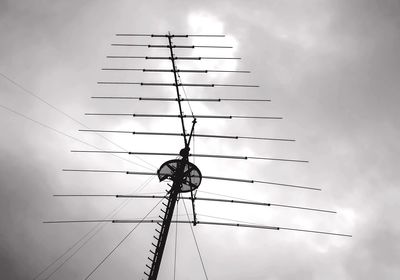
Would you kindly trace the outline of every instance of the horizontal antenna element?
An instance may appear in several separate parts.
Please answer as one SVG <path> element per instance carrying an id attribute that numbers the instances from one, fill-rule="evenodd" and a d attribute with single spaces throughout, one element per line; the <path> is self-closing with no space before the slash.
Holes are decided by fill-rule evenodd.
<path id="1" fill-rule="evenodd" d="M 213 34 L 209 35 L 211 34 L 142 34 L 122 33 L 118 33 L 120 34 L 116 34 L 116 36 L 133 37 L 162 37 L 169 38 L 167 37 L 174 38 L 179 38 L 198 37 L 225 37 L 225 35 L 219 34 L 217 35 Z"/>
<path id="2" fill-rule="evenodd" d="M 216 158 L 227 159 L 232 159 L 249 160 L 247 159 L 263 160 L 278 161 L 291 162 L 308 163 L 308 160 L 288 159 L 279 158 L 265 157 L 243 156 L 222 155 L 200 154 L 189 154 L 189 156 L 194 157 Z M 170 156 L 181 156 L 177 153 L 168 153 L 146 152 L 142 152 L 120 151 L 108 151 L 86 150 L 73 150 L 70 152 L 87 153 L 111 153 L 120 154 L 143 155 L 147 155 Z"/>
<path id="3" fill-rule="evenodd" d="M 131 59 L 137 59 L 156 60 L 171 60 L 172 58 L 173 57 L 155 56 L 133 56 L 109 55 L 111 56 L 107 56 L 107 58 L 116 59 L 126 59 L 124 58 Z M 176 56 L 178 57 L 174 57 L 174 60 L 239 60 L 242 58 L 238 57 L 196 57 Z"/>
<path id="4" fill-rule="evenodd" d="M 277 141 L 292 142 L 296 141 L 294 139 L 276 138 L 257 137 L 249 136 L 240 136 L 220 135 L 198 134 L 192 134 L 192 136 L 200 137 L 205 138 L 212 138 L 233 139 L 239 139 L 258 140 Z M 129 131 L 125 131 L 105 130 L 83 129 L 82 129 L 78 131 L 91 132 L 116 133 L 121 133 L 137 135 L 143 135 L 164 136 L 184 136 L 184 134 L 182 133 L 177 133 L 155 132 L 147 132 Z M 186 136 L 190 136 L 190 134 L 186 133 Z"/>
<path id="5" fill-rule="evenodd" d="M 212 225 L 223 226 L 240 227 L 261 229 L 276 230 L 281 230 L 296 231 L 310 233 L 339 236 L 344 237 L 352 237 L 352 235 L 347 234 L 319 231 L 303 229 L 284 227 L 270 226 L 239 223 L 228 223 L 216 222 L 196 221 L 196 224 Z M 100 222 L 123 223 L 162 223 L 162 220 L 110 220 L 104 219 L 102 220 L 78 220 L 66 221 L 68 220 L 62 221 L 45 221 L 44 223 L 52 224 L 63 223 L 69 223 Z M 171 223 L 193 223 L 193 221 L 176 220 L 172 220 Z"/>
<path id="6" fill-rule="evenodd" d="M 173 45 L 171 46 L 167 45 L 163 45 L 139 44 L 113 43 L 115 44 L 111 44 L 111 46 L 125 46 L 132 47 L 130 46 L 139 47 L 158 48 L 187 48 L 191 49 L 198 48 L 234 48 L 231 46 L 223 46 L 203 45 Z"/>
<path id="7" fill-rule="evenodd" d="M 223 101 L 244 102 L 269 102 L 272 100 L 268 99 L 255 99 L 235 98 L 180 98 L 181 101 L 205 102 L 219 102 Z M 177 98 L 173 98 L 151 97 L 146 97 L 124 96 L 94 96 L 90 98 L 99 99 L 130 99 L 142 101 L 178 101 L 178 99 Z"/>
<path id="8" fill-rule="evenodd" d="M 220 180 L 225 181 L 229 181 L 245 183 L 255 183 L 282 186 L 294 188 L 305 189 L 310 190 L 321 191 L 321 189 L 319 188 L 303 186 L 297 185 L 280 183 L 274 182 L 257 180 L 247 179 L 242 179 L 222 177 L 210 176 L 204 176 L 203 174 L 202 178 L 205 179 Z M 155 172 L 128 171 L 118 170 L 107 170 L 87 169 L 63 169 L 63 171 L 76 172 L 81 172 L 104 173 L 116 173 L 132 175 L 147 175 L 147 176 L 163 174 Z M 197 176 L 192 176 L 193 178 Z"/>
<path id="9" fill-rule="evenodd" d="M 233 203 L 244 204 L 262 206 L 272 206 L 305 210 L 321 212 L 336 214 L 336 211 L 328 210 L 313 208 L 297 206 L 281 204 L 270 203 L 264 202 L 260 202 L 244 200 L 239 200 L 210 198 L 194 197 L 193 200 L 204 201 L 216 202 Z M 74 194 L 70 195 L 52 195 L 58 197 L 104 197 L 127 198 L 140 198 L 138 199 L 164 198 L 164 196 L 156 195 L 123 195 L 119 194 L 115 195 L 107 195 L 109 194 L 101 195 L 97 194 L 92 195 L 88 194 Z M 190 200 L 193 198 L 189 197 L 181 196 L 180 199 Z"/>
<path id="10" fill-rule="evenodd" d="M 250 73 L 250 71 L 246 70 L 210 70 L 206 69 L 202 70 L 192 69 L 176 69 L 176 72 L 181 73 L 224 73 L 222 72 L 231 73 Z M 135 68 L 102 68 L 102 70 L 117 71 L 132 71 L 153 72 L 168 72 L 172 73 L 175 72 L 171 69 L 155 69 Z"/>
<path id="11" fill-rule="evenodd" d="M 112 81 L 99 81 L 98 84 L 117 85 L 131 85 L 152 86 L 172 86 L 177 87 L 175 86 L 196 87 L 259 87 L 258 85 L 254 85 L 234 84 L 206 84 L 186 83 L 177 83 L 179 84 L 173 83 L 158 83 L 152 82 L 154 83 L 146 82 L 132 82 Z"/>
<path id="12" fill-rule="evenodd" d="M 258 116 L 254 116 L 222 115 L 180 115 L 158 114 L 146 114 L 126 113 L 85 113 L 85 115 L 92 116 L 130 116 L 135 117 L 156 118 L 164 118 L 162 117 L 171 118 L 194 118 L 215 119 L 268 119 L 277 120 L 284 119 L 281 117 L 276 117 Z"/>

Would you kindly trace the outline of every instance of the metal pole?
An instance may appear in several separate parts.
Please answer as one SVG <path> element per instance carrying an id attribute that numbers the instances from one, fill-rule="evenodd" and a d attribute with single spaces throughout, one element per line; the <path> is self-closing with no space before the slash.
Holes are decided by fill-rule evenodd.
<path id="1" fill-rule="evenodd" d="M 183 115 L 181 103 L 181 97 L 180 97 L 178 81 L 177 74 L 177 70 L 175 64 L 175 55 L 174 57 L 172 42 L 170 33 L 169 32 L 168 37 L 169 47 L 170 51 L 172 67 L 174 76 L 175 84 L 177 95 L 177 99 L 179 107 L 180 116 L 182 127 L 184 137 L 184 141 L 185 147 L 186 149 L 188 146 L 188 145 L 186 137 L 186 132 L 185 128 L 184 119 L 182 116 Z"/>
<path id="2" fill-rule="evenodd" d="M 158 274 L 162 259 L 163 253 L 167 240 L 169 230 L 175 207 L 179 193 L 180 193 L 184 175 L 185 173 L 185 167 L 188 161 L 187 156 L 182 158 L 179 165 L 178 165 L 175 178 L 173 180 L 173 184 L 169 192 L 168 202 L 166 207 L 162 225 L 160 230 L 158 240 L 156 237 L 157 243 L 152 261 L 152 264 L 150 268 L 150 273 L 148 274 L 149 280 L 156 280 Z"/>
<path id="3" fill-rule="evenodd" d="M 176 203 L 179 192 L 180 185 L 181 183 L 175 180 L 171 189 L 169 198 L 160 232 L 151 266 L 149 276 L 148 274 L 149 280 L 156 280 L 157 278 L 162 259 L 163 253 L 166 243 L 170 226 Z M 183 168 L 179 168 L 182 170 L 183 172 Z"/>
<path id="4" fill-rule="evenodd" d="M 171 38 L 172 36 L 168 34 L 168 39 L 171 58 L 172 66 L 174 77 L 180 116 L 181 121 L 185 147 L 181 152 L 182 159 L 177 167 L 175 175 L 173 179 L 173 184 L 169 192 L 169 196 L 168 201 L 164 214 L 163 222 L 160 229 L 155 250 L 154 255 L 150 269 L 150 273 L 146 274 L 149 280 L 157 280 L 159 270 L 161 263 L 164 250 L 167 240 L 170 226 L 178 196 L 181 190 L 182 183 L 185 171 L 185 166 L 188 162 L 189 148 L 189 142 L 186 137 L 186 133 L 181 103 L 181 99 L 179 91 L 178 81 L 176 71 L 175 60 Z M 191 132 L 190 139 L 192 135 Z"/>

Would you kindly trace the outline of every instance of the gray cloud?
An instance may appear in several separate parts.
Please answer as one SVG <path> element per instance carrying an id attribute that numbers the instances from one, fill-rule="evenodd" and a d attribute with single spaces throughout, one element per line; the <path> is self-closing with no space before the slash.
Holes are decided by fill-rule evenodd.
<path id="1" fill-rule="evenodd" d="M 339 212 L 334 216 L 279 209 L 263 209 L 198 203 L 199 213 L 271 224 L 351 233 L 355 237 L 347 239 L 298 233 L 200 227 L 195 228 L 210 279 L 394 279 L 400 274 L 398 239 L 400 229 L 396 222 L 400 196 L 398 186 L 400 179 L 397 171 L 399 147 L 398 103 L 399 79 L 400 9 L 398 1 L 208 1 L 199 2 L 179 1 L 85 1 L 0 1 L 0 72 L 92 128 L 149 130 L 180 129 L 170 122 L 140 121 L 117 118 L 108 119 L 82 116 L 86 112 L 176 112 L 176 107 L 129 102 L 96 101 L 88 97 L 95 95 L 168 95 L 169 91 L 135 87 L 99 87 L 96 82 L 102 79 L 155 79 L 151 76 L 105 73 L 98 70 L 105 66 L 144 66 L 143 62 L 118 62 L 106 60 L 105 55 L 120 53 L 146 53 L 147 50 L 124 50 L 111 48 L 109 44 L 117 41 L 142 42 L 146 40 L 120 39 L 113 36 L 118 32 L 163 33 L 169 30 L 175 33 L 224 31 L 238 44 L 233 54 L 243 57 L 236 67 L 253 70 L 250 76 L 209 77 L 222 82 L 258 83 L 263 86 L 258 90 L 238 91 L 186 89 L 190 96 L 232 96 L 271 97 L 273 102 L 264 106 L 210 105 L 207 109 L 193 103 L 194 112 L 233 113 L 284 116 L 284 120 L 276 122 L 199 123 L 198 131 L 292 137 L 299 140 L 293 144 L 208 141 L 196 141 L 196 150 L 202 152 L 255 154 L 309 159 L 311 163 L 305 166 L 279 163 L 241 163 L 229 161 L 211 162 L 196 160 L 204 174 L 255 178 L 324 187 L 323 193 L 312 193 L 273 187 L 203 182 L 201 190 L 275 202 L 335 209 Z M 44 225 L 43 220 L 103 218 L 122 202 L 111 199 L 63 199 L 51 197 L 55 193 L 125 193 L 133 191 L 147 179 L 118 175 L 61 173 L 62 168 L 99 168 L 141 170 L 139 166 L 109 156 L 69 154 L 70 149 L 90 149 L 85 145 L 0 108 L 1 145 L 0 176 L 0 264 L 0 273 L 4 279 L 30 279 L 89 230 L 94 225 Z M 103 149 L 117 149 L 101 137 L 77 132 L 79 125 L 0 77 L 0 104 Z M 93 279 L 142 277 L 154 227 L 146 225 L 139 228 L 94 275 Z M 133 226 L 127 225 L 107 225 L 51 279 L 83 279 Z M 189 227 L 179 228 L 178 279 L 204 279 Z M 181 145 L 172 138 L 159 145 L 159 139 L 107 135 L 111 139 L 131 150 L 177 151 Z M 131 201 L 117 216 L 123 218 L 142 217 L 153 205 L 145 201 Z M 173 246 L 172 238 L 167 247 L 161 273 L 162 279 L 172 278 Z M 154 179 L 143 192 L 164 191 Z M 165 158 L 147 159 L 153 166 L 159 166 Z M 178 210 L 184 215 L 182 204 Z"/>

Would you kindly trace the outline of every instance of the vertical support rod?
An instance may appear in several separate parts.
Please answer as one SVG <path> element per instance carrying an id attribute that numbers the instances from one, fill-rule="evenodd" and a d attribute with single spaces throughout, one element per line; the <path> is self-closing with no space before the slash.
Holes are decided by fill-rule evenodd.
<path id="1" fill-rule="evenodd" d="M 197 218 L 195 210 L 195 196 L 193 192 L 193 190 L 192 189 L 190 193 L 191 197 L 192 206 L 193 216 L 193 225 L 196 226 L 197 224 Z M 197 123 L 197 121 L 195 117 L 192 122 L 192 126 L 190 134 L 188 141 L 188 146 L 189 146 L 193 136 L 195 124 Z"/>
<path id="2" fill-rule="evenodd" d="M 175 84 L 177 95 L 177 99 L 179 107 L 180 115 L 184 139 L 185 148 L 188 148 L 188 143 L 186 137 L 186 133 L 183 115 L 181 103 L 181 97 L 180 97 L 178 81 L 177 76 L 177 71 L 175 63 L 175 58 L 174 56 L 172 42 L 171 37 L 172 37 L 170 33 L 168 33 L 168 40 L 171 58 L 173 74 L 174 74 Z"/>
<path id="3" fill-rule="evenodd" d="M 194 129 L 196 122 L 197 124 L 197 120 L 194 116 L 194 118 L 192 122 L 192 126 L 191 131 L 189 137 L 189 139 L 187 145 L 190 146 L 190 143 L 192 139 L 194 133 Z"/>

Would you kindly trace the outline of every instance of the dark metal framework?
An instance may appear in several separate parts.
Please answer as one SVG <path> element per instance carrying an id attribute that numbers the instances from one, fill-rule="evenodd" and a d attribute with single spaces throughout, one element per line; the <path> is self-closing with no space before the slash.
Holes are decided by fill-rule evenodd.
<path id="1" fill-rule="evenodd" d="M 184 148 L 179 152 L 182 158 L 178 161 L 174 171 L 169 178 L 173 183 L 169 191 L 168 200 L 165 210 L 158 238 L 156 237 L 157 242 L 153 256 L 151 260 L 150 272 L 148 274 L 145 272 L 149 280 L 156 280 L 157 278 L 164 250 L 167 240 L 170 226 L 175 207 L 179 194 L 182 190 L 182 186 L 184 182 L 184 178 L 189 177 L 193 167 L 186 168 L 189 164 L 189 158 L 190 143 L 193 136 L 194 129 L 196 122 L 196 118 L 193 119 L 191 131 L 188 136 L 186 132 L 184 119 L 181 102 L 181 98 L 179 90 L 179 86 L 175 62 L 175 56 L 173 50 L 174 46 L 172 42 L 172 37 L 170 33 L 168 33 L 168 45 L 171 57 L 170 56 L 174 78 L 180 117 L 184 142 Z M 196 223 L 196 218 L 194 210 L 194 185 L 191 185 L 190 191 L 194 216 L 194 226 Z"/>
<path id="2" fill-rule="evenodd" d="M 140 101 L 177 102 L 179 115 L 153 114 L 140 114 L 132 113 L 128 114 L 114 113 L 87 113 L 86 115 L 149 117 L 161 118 L 168 117 L 180 118 L 182 132 L 150 132 L 101 130 L 97 129 L 87 129 L 79 131 L 102 133 L 127 133 L 137 135 L 166 136 L 180 136 L 183 140 L 183 147 L 179 153 L 153 152 L 105 151 L 90 151 L 76 150 L 72 152 L 99 153 L 110 153 L 114 154 L 125 153 L 130 155 L 165 156 L 177 156 L 179 158 L 167 161 L 161 165 L 157 172 L 128 171 L 116 170 L 70 169 L 63 169 L 67 171 L 117 173 L 136 175 L 158 175 L 160 181 L 168 180 L 172 182 L 166 196 L 148 195 L 125 195 L 121 194 L 105 195 L 55 195 L 59 196 L 113 196 L 119 198 L 164 198 L 162 213 L 156 220 L 97 220 L 75 221 L 52 221 L 47 223 L 90 222 L 138 223 L 155 223 L 160 227 L 156 229 L 157 234 L 153 236 L 156 242 L 151 244 L 155 247 L 150 250 L 152 256 L 148 258 L 151 263 L 146 265 L 149 271 L 144 272 L 149 280 L 157 279 L 171 223 L 184 223 L 244 227 L 274 230 L 289 230 L 349 237 L 350 235 L 345 234 L 294 228 L 240 223 L 233 223 L 198 221 L 195 209 L 195 201 L 201 201 L 244 204 L 250 205 L 282 207 L 295 209 L 321 212 L 334 214 L 336 211 L 285 204 L 232 199 L 210 198 L 197 197 L 195 192 L 203 179 L 219 180 L 243 183 L 256 183 L 295 188 L 320 191 L 318 188 L 260 180 L 241 179 L 202 175 L 198 167 L 189 161 L 189 157 L 196 157 L 245 160 L 249 159 L 294 162 L 309 162 L 304 160 L 254 156 L 214 155 L 190 153 L 190 147 L 192 140 L 196 137 L 231 139 L 260 140 L 294 142 L 294 139 L 248 136 L 214 135 L 194 133 L 197 118 L 208 119 L 282 119 L 278 117 L 223 115 L 184 115 L 182 108 L 182 102 L 186 101 L 209 102 L 219 102 L 223 101 L 238 102 L 260 102 L 271 101 L 267 99 L 229 98 L 181 98 L 180 88 L 184 86 L 201 87 L 242 87 L 249 88 L 258 87 L 257 85 L 235 84 L 185 84 L 180 80 L 179 73 L 202 74 L 212 72 L 247 73 L 251 71 L 239 70 L 177 69 L 176 60 L 231 59 L 241 59 L 229 57 L 180 57 L 175 55 L 174 49 L 215 48 L 232 48 L 228 46 L 208 45 L 175 45 L 172 40 L 176 38 L 203 37 L 224 37 L 224 35 L 200 35 L 196 34 L 180 35 L 167 33 L 169 34 L 116 34 L 117 36 L 134 37 L 149 37 L 164 38 L 168 40 L 168 44 L 164 45 L 144 44 L 111 44 L 120 47 L 136 47 L 163 48 L 169 50 L 169 56 L 124 56 L 112 55 L 107 57 L 113 59 L 127 58 L 171 60 L 171 69 L 106 68 L 102 70 L 157 72 L 169 72 L 173 74 L 174 83 L 114 81 L 100 81 L 98 84 L 123 85 L 158 86 L 168 86 L 175 87 L 177 98 L 124 96 L 96 96 L 91 98 L 114 99 L 132 99 Z M 179 197 L 191 201 L 193 216 L 192 220 L 186 221 L 171 220 Z M 184 119 L 193 118 L 190 131 L 186 129 Z M 189 193 L 190 197 L 179 196 L 184 192 Z"/>

